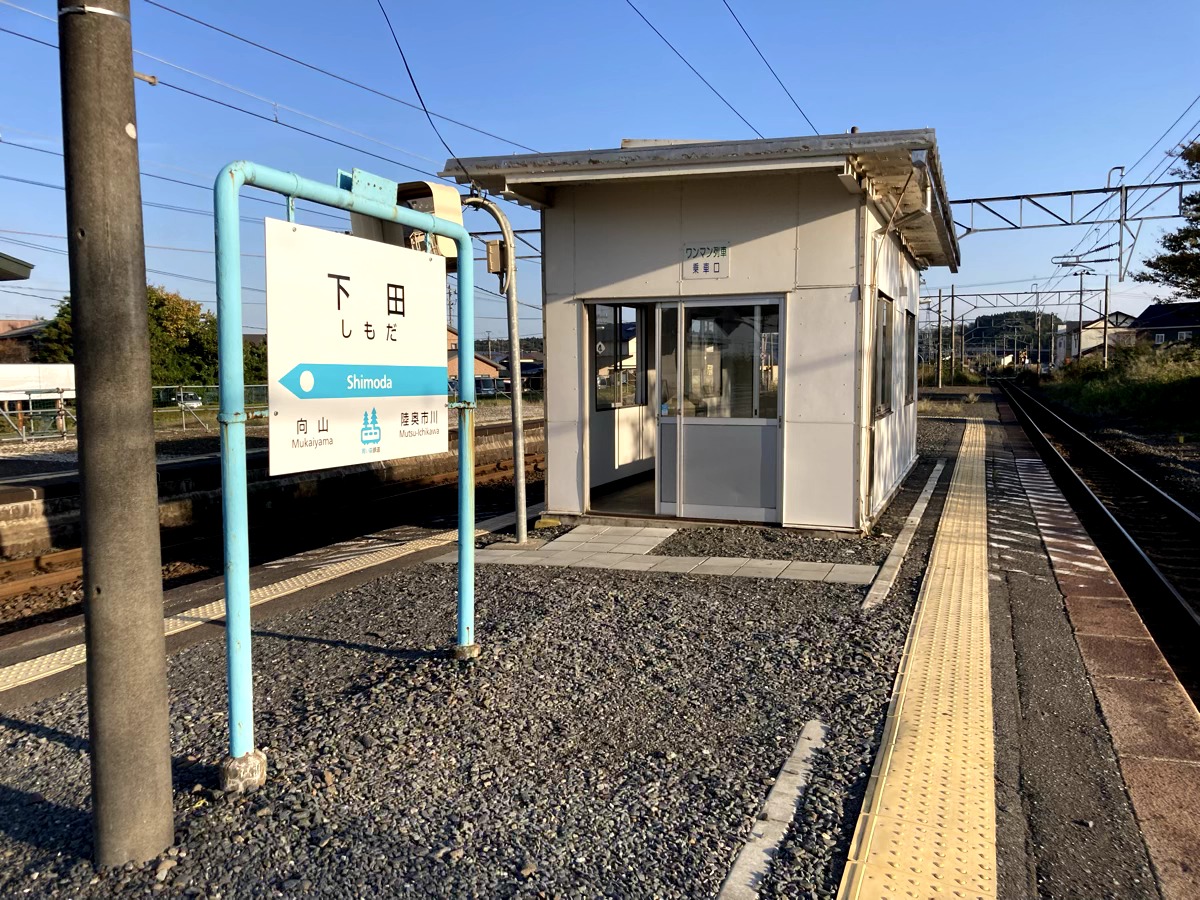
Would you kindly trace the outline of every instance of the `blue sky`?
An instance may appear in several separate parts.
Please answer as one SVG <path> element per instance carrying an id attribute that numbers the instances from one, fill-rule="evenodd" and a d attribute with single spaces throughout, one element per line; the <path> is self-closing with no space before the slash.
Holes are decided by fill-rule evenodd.
<path id="1" fill-rule="evenodd" d="M 820 132 L 936 127 L 951 198 L 1102 186 L 1110 166 L 1134 163 L 1200 92 L 1195 36 L 1200 30 L 1200 5 L 1191 0 L 1145 4 L 1098 2 L 812 4 L 730 0 L 731 5 Z M 666 47 L 624 1 L 414 4 L 385 0 L 430 109 L 538 150 L 610 147 L 625 137 L 740 138 L 754 136 Z M 267 117 L 266 122 L 166 88 L 138 83 L 137 98 L 143 172 L 207 185 L 224 163 L 243 157 L 329 182 L 338 168 L 362 167 L 402 181 L 423 177 L 397 164 L 439 171 L 446 156 L 421 112 L 347 86 L 186 21 L 142 0 L 132 0 L 135 45 L 137 70 Z M 408 101 L 416 100 L 375 2 L 163 0 L 165 4 Z M 760 132 L 770 137 L 810 132 L 719 0 L 635 0 L 642 11 Z M 62 185 L 62 159 L 7 144 L 61 150 L 57 53 L 0 32 L 0 78 L 5 87 L 0 116 L 0 175 Z M 37 264 L 25 296 L 0 292 L 0 318 L 47 314 L 68 283 L 65 255 L 63 193 L 0 179 L 0 250 Z M 1056 271 L 1049 257 L 1069 251 L 1083 235 L 1083 228 L 975 235 L 964 240 L 962 270 L 926 272 L 928 287 L 1045 284 Z M 204 215 L 152 207 L 145 214 L 147 244 L 147 258 L 151 278 L 200 301 L 213 300 L 212 221 Z M 55 5 L 47 0 L 11 0 L 45 19 L 2 2 L 0 27 L 56 43 Z M 188 209 L 211 209 L 208 190 L 144 178 L 143 200 Z M 518 152 L 512 145 L 445 122 L 442 133 L 460 156 Z M 1132 183 L 1149 174 L 1171 144 L 1200 127 L 1198 104 L 1129 177 Z M 480 295 L 477 330 L 504 333 L 502 301 Z M 1116 307 L 1139 312 L 1154 288 L 1129 282 L 1115 287 Z M 525 261 L 519 274 L 523 300 L 539 303 L 537 262 Z M 264 326 L 263 294 L 247 290 L 246 326 Z M 359 148 L 344 149 L 276 125 L 273 117 Z M 262 226 L 246 224 L 242 234 L 247 254 L 262 253 Z M 262 288 L 262 258 L 244 259 L 245 285 Z M 515 227 L 535 227 L 537 215 L 508 204 Z M 522 309 L 526 333 L 541 333 L 537 310 Z M 1149 225 L 1138 247 L 1145 253 L 1165 226 Z M 243 203 L 243 214 L 279 214 L 261 203 Z M 467 226 L 486 230 L 491 220 L 470 212 Z M 329 217 L 301 214 L 303 223 L 337 225 Z M 494 291 L 497 280 L 480 269 L 477 283 Z M 445 18 L 450 7 L 466 17 L 460 24 Z M 358 132 L 349 134 L 302 114 Z"/>

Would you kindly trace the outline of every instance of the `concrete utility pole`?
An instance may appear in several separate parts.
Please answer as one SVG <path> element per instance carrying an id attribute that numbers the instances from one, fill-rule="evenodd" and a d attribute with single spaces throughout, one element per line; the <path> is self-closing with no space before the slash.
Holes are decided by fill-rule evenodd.
<path id="1" fill-rule="evenodd" d="M 111 866 L 151 859 L 171 844 L 174 835 L 160 544 L 152 409 L 143 229 L 128 0 L 93 0 L 86 6 L 59 0 L 58 11 L 68 244 L 75 361 L 78 384 L 85 624 L 95 853 L 97 865 Z"/>
<path id="2" fill-rule="evenodd" d="M 1036 323 L 1037 343 L 1037 352 L 1036 373 L 1040 379 L 1042 368 L 1042 317 L 1040 307 L 1040 302 L 1038 283 L 1033 283 L 1032 288 L 1035 298 Z"/>
<path id="3" fill-rule="evenodd" d="M 1077 352 L 1075 358 L 1076 363 L 1081 362 L 1083 350 L 1082 344 L 1083 326 L 1083 294 L 1084 290 L 1083 285 L 1084 274 L 1081 270 L 1079 274 L 1078 315 L 1078 322 L 1079 328 L 1078 335 Z"/>
<path id="4" fill-rule="evenodd" d="M 515 535 L 517 543 L 525 543 L 527 539 L 527 515 L 525 461 L 525 446 L 523 430 L 523 393 L 516 279 L 516 256 L 515 237 L 507 217 L 497 204 L 484 197 L 469 196 L 462 199 L 463 205 L 481 209 L 489 213 L 496 221 L 500 229 L 505 248 L 505 261 L 504 272 L 500 277 L 501 289 L 506 294 L 509 337 L 509 369 L 512 388 L 511 411 L 512 419 L 515 507 Z"/>
<path id="5" fill-rule="evenodd" d="M 956 382 L 956 346 L 955 323 L 955 289 L 952 284 L 950 295 L 950 322 L 951 332 L 950 336 L 951 354 L 951 362 L 950 381 L 952 385 Z"/>
<path id="6" fill-rule="evenodd" d="M 943 327 L 942 304 L 942 289 L 939 288 L 938 295 L 938 333 L 937 356 L 937 386 L 940 390 L 943 386 Z"/>
<path id="7" fill-rule="evenodd" d="M 1109 357 L 1109 345 L 1108 338 L 1109 316 L 1110 290 L 1110 280 L 1111 276 L 1105 275 L 1105 285 L 1103 309 L 1103 365 L 1104 369 L 1108 369 Z"/>

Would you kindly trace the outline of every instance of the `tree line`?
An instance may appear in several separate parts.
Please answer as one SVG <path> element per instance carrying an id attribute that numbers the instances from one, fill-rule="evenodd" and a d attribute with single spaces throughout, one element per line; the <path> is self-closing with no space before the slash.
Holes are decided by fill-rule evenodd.
<path id="1" fill-rule="evenodd" d="M 217 351 L 217 320 L 213 313 L 203 310 L 202 305 L 162 286 L 148 285 L 147 304 L 152 383 L 160 385 L 189 385 L 216 384 L 218 380 Z M 74 363 L 71 299 L 65 298 L 57 304 L 55 315 L 33 340 L 29 360 L 36 363 Z M 261 384 L 267 381 L 267 348 L 265 341 L 244 344 L 244 376 L 247 384 Z"/>

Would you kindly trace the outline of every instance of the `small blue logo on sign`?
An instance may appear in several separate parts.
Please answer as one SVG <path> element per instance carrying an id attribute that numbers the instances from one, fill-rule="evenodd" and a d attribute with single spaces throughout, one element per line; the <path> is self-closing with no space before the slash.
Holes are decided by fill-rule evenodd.
<path id="1" fill-rule="evenodd" d="M 361 430 L 361 441 L 363 445 L 369 445 L 378 444 L 381 440 L 382 432 L 378 424 L 378 419 L 376 410 L 372 408 L 369 413 L 364 412 L 363 419 L 363 427 Z"/>

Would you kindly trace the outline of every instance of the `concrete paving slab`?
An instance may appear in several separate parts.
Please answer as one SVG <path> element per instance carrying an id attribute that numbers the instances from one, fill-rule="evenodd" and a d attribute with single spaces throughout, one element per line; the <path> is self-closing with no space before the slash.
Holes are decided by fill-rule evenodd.
<path id="1" fill-rule="evenodd" d="M 705 557 L 654 557 L 654 566 L 652 571 L 661 572 L 667 572 L 684 573 L 692 571 L 704 561 Z"/>
<path id="2" fill-rule="evenodd" d="M 1187 694 L 1177 682 L 1169 683 L 1132 678 L 1094 678 L 1093 685 L 1110 728 L 1122 729 L 1121 751 L 1130 756 L 1188 761 L 1200 766 L 1200 717 Z"/>
<path id="3" fill-rule="evenodd" d="M 561 552 L 552 554 L 540 563 L 544 565 L 567 567 L 572 566 L 595 555 L 594 553 L 578 552 Z"/>
<path id="4" fill-rule="evenodd" d="M 810 580 L 818 581 L 824 580 L 833 568 L 833 564 L 802 561 L 794 561 L 784 568 L 777 577 L 787 579 Z"/>
<path id="5" fill-rule="evenodd" d="M 665 539 L 656 535 L 647 535 L 638 533 L 625 538 L 624 543 L 631 544 L 642 544 L 650 546 L 655 546 L 661 543 Z"/>
<path id="6" fill-rule="evenodd" d="M 594 568 L 611 568 L 618 562 L 622 562 L 631 558 L 631 554 L 603 553 L 597 553 L 590 556 L 586 559 L 572 565 L 571 567 Z"/>
<path id="7" fill-rule="evenodd" d="M 1105 635 L 1109 636 L 1148 639 L 1149 635 L 1139 615 L 1125 597 L 1090 597 L 1075 595 L 1065 598 L 1073 628 L 1080 634 Z"/>
<path id="8" fill-rule="evenodd" d="M 1195 864 L 1200 857 L 1200 818 L 1184 812 L 1200 808 L 1200 766 L 1190 762 L 1129 758 L 1122 758 L 1121 766 L 1140 825 L 1167 900 L 1179 900 L 1200 897 L 1200 867 Z"/>
<path id="9" fill-rule="evenodd" d="M 635 556 L 632 556 L 620 562 L 612 563 L 611 568 L 619 570 L 644 571 L 650 571 L 654 566 L 654 561 Z"/>
<path id="10" fill-rule="evenodd" d="M 735 575 L 750 559 L 744 558 L 709 557 L 693 570 L 693 574 Z"/>
<path id="11" fill-rule="evenodd" d="M 846 564 L 834 564 L 829 574 L 824 577 L 823 581 L 853 584 L 870 584 L 877 574 L 878 569 L 874 566 L 870 566 Z"/>
<path id="12" fill-rule="evenodd" d="M 752 577 L 773 579 L 789 566 L 789 562 L 785 560 L 753 560 L 743 566 L 736 572 L 739 577 Z"/>
<path id="13" fill-rule="evenodd" d="M 615 552 L 627 553 L 637 555 L 648 555 L 653 548 L 653 545 L 644 545 L 632 544 L 628 542 L 618 545 Z"/>
<path id="14" fill-rule="evenodd" d="M 1093 676 L 1111 676 L 1137 678 L 1150 678 L 1162 681 L 1175 681 L 1174 674 L 1165 661 L 1156 644 L 1152 640 L 1077 634 L 1076 638 Z"/>
<path id="15" fill-rule="evenodd" d="M 547 545 L 547 541 L 536 539 L 529 539 L 523 544 L 519 544 L 515 542 L 501 541 L 490 544 L 484 549 L 488 550 L 503 551 L 525 551 L 541 549 Z"/>

